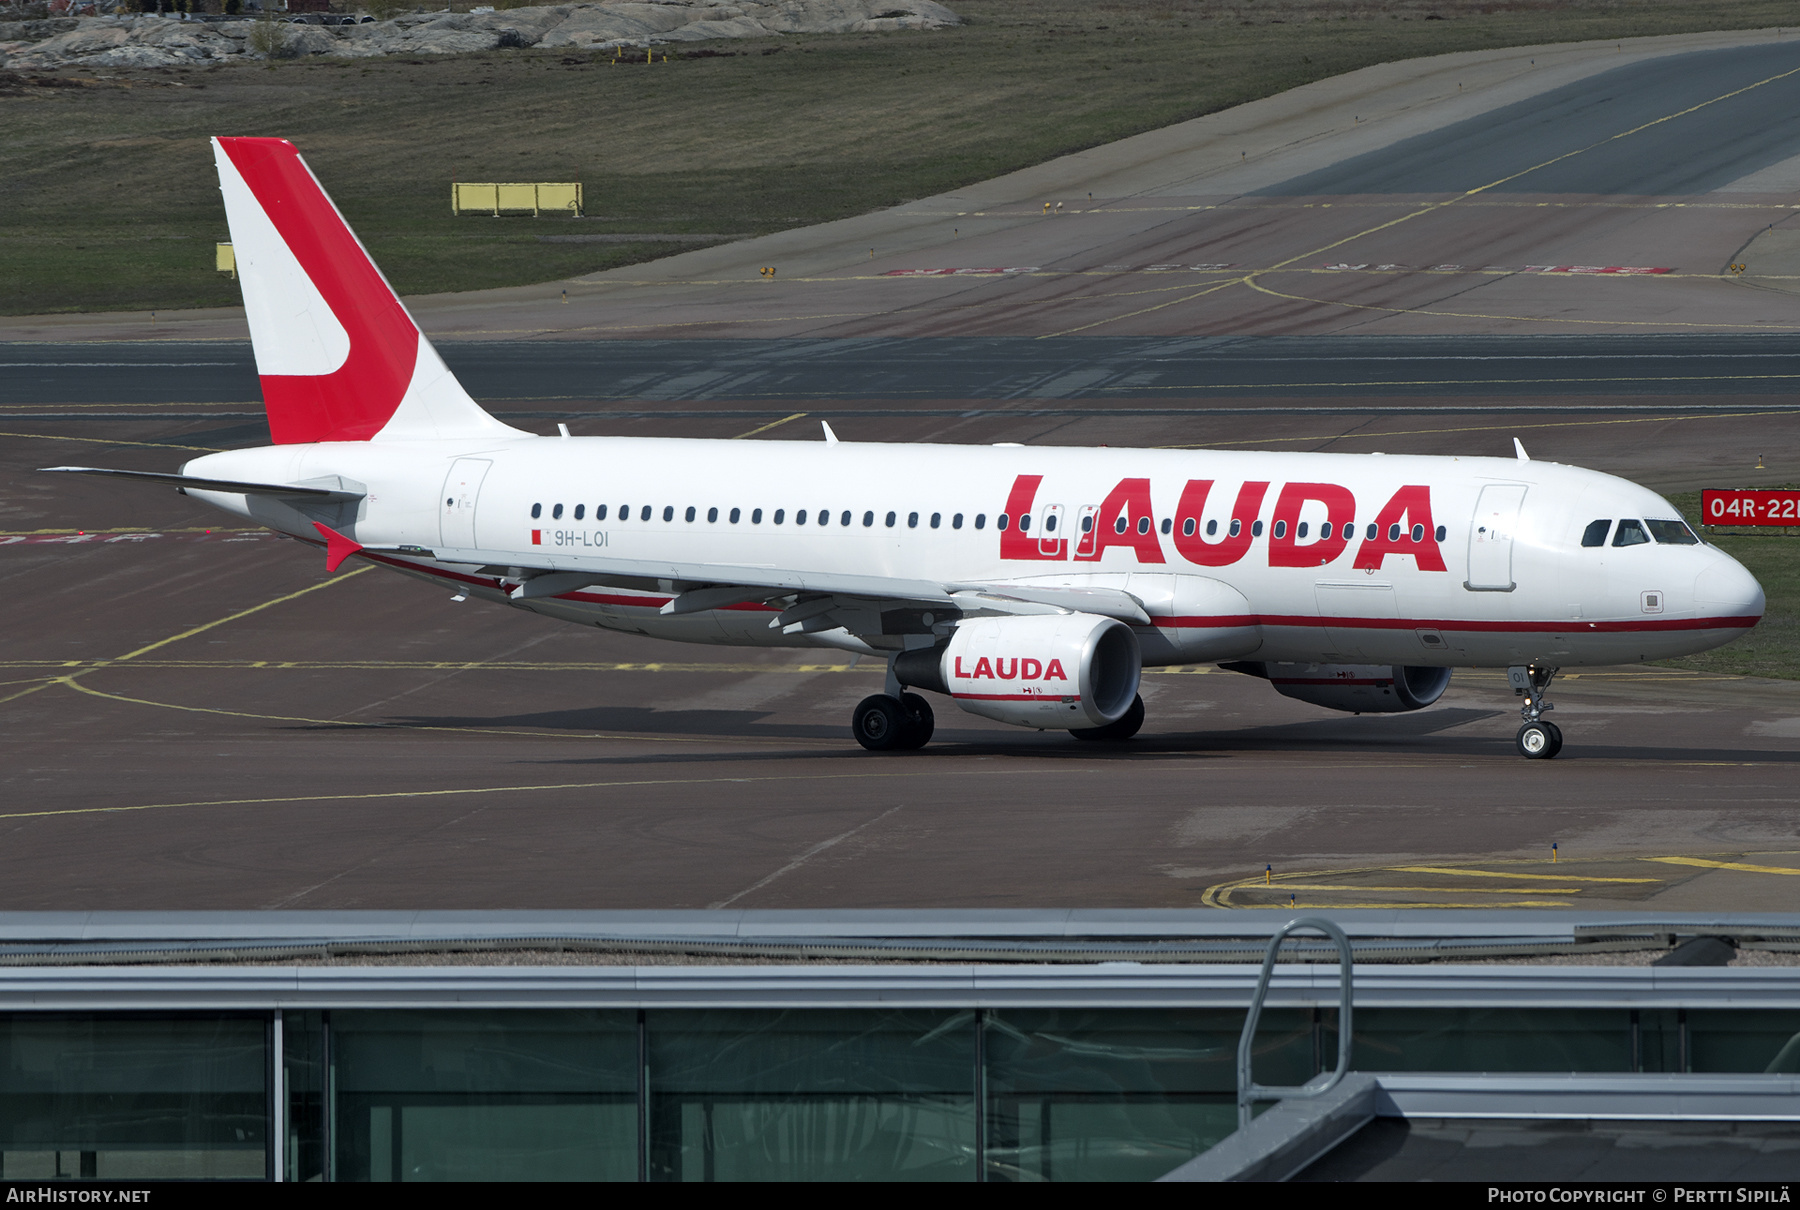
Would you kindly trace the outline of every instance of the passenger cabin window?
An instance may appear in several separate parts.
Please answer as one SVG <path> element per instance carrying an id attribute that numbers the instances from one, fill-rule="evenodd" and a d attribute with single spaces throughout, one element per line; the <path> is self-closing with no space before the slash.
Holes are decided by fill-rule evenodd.
<path id="1" fill-rule="evenodd" d="M 1195 519 L 1190 517 L 1183 520 L 1182 529 L 1183 536 L 1193 536 L 1196 531 L 1196 524 Z"/>
<path id="2" fill-rule="evenodd" d="M 542 507 L 541 503 L 534 503 L 531 508 L 530 515 L 534 519 L 539 519 L 542 514 Z"/>
<path id="3" fill-rule="evenodd" d="M 640 515 L 640 520 L 646 522 L 650 521 L 652 516 L 652 506 L 641 506 Z"/>
<path id="4" fill-rule="evenodd" d="M 1029 514 L 1021 514 L 1017 522 L 1019 531 L 1024 532 L 1030 530 L 1031 518 Z"/>
<path id="5" fill-rule="evenodd" d="M 1260 537 L 1263 531 L 1263 523 L 1259 520 L 1252 522 L 1251 531 L 1253 537 Z"/>
<path id="6" fill-rule="evenodd" d="M 1657 542 L 1662 544 L 1689 545 L 1699 544 L 1699 540 L 1684 522 L 1677 520 L 1652 520 L 1646 520 L 1646 525 Z"/>
<path id="7" fill-rule="evenodd" d="M 807 517 L 807 510 L 797 510 L 795 517 L 795 521 L 796 525 L 805 525 Z"/>
<path id="8" fill-rule="evenodd" d="M 579 521 L 584 518 L 585 509 L 585 505 L 577 504 L 574 508 L 573 519 Z"/>
<path id="9" fill-rule="evenodd" d="M 985 528 L 986 520 L 985 514 L 977 514 L 974 523 L 975 530 L 981 530 Z"/>
<path id="10" fill-rule="evenodd" d="M 1446 526 L 1440 525 L 1436 527 L 1434 536 L 1436 541 L 1441 542 L 1446 541 L 1447 531 Z"/>
<path id="11" fill-rule="evenodd" d="M 1626 519 L 1620 521 L 1612 542 L 1613 547 L 1623 547 L 1647 543 L 1651 540 L 1642 523 L 1634 519 Z"/>
<path id="12" fill-rule="evenodd" d="M 559 503 L 553 506 L 552 515 L 552 519 L 561 519 L 563 512 L 563 505 Z"/>
<path id="13" fill-rule="evenodd" d="M 1333 524 L 1329 521 L 1321 524 L 1320 529 L 1320 541 L 1328 540 L 1332 537 L 1333 531 Z M 1304 525 L 1301 536 L 1304 537 Z"/>
<path id="14" fill-rule="evenodd" d="M 942 518 L 940 513 L 933 512 L 930 518 L 930 527 L 934 529 L 940 528 Z"/>
<path id="15" fill-rule="evenodd" d="M 908 528 L 916 528 L 919 520 L 919 514 L 916 512 L 909 512 L 907 522 Z"/>
<path id="16" fill-rule="evenodd" d="M 1206 528 L 1207 537 L 1215 536 L 1217 532 L 1218 524 L 1216 520 L 1208 520 Z M 1233 524 L 1235 527 L 1236 523 L 1234 520 Z"/>
<path id="17" fill-rule="evenodd" d="M 1008 528 L 1009 520 L 1008 514 L 1003 513 L 996 516 L 995 523 L 996 530 L 1004 531 Z M 979 521 L 979 517 L 977 527 L 980 528 Z"/>
<path id="18" fill-rule="evenodd" d="M 952 528 L 959 531 L 963 525 L 963 514 L 958 513 L 953 515 L 952 520 Z"/>
<path id="19" fill-rule="evenodd" d="M 1296 538 L 1302 540 L 1308 537 L 1309 527 L 1309 523 L 1302 521 L 1297 523 L 1295 532 Z"/>
<path id="20" fill-rule="evenodd" d="M 594 516 L 596 521 L 605 521 L 608 514 L 608 506 L 604 504 L 596 505 Z"/>
<path id="21" fill-rule="evenodd" d="M 779 525 L 784 522 L 785 510 L 777 509 L 774 513 L 772 519 L 774 524 Z"/>
<path id="22" fill-rule="evenodd" d="M 1171 534 L 1173 526 L 1172 519 L 1168 518 L 1164 518 L 1161 524 L 1161 532 L 1165 535 Z"/>

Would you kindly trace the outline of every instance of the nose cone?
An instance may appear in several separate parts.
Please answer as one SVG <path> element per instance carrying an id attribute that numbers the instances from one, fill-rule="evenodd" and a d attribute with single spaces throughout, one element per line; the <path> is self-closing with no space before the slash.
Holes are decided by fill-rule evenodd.
<path id="1" fill-rule="evenodd" d="M 1713 558 L 1696 578 L 1695 599 L 1697 609 L 1702 616 L 1710 617 L 1760 620 L 1765 611 L 1765 595 L 1760 584 L 1743 565 L 1727 555 L 1715 552 Z"/>

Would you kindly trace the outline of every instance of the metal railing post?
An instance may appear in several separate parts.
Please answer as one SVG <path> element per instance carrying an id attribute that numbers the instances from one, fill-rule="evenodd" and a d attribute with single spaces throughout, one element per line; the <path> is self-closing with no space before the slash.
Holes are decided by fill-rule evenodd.
<path id="1" fill-rule="evenodd" d="M 1303 917 L 1289 921 L 1274 934 L 1267 948 L 1258 983 L 1249 1006 L 1237 1052 L 1238 1129 L 1246 1128 L 1252 1120 L 1252 1106 L 1255 1101 L 1319 1097 L 1334 1088 L 1348 1071 L 1352 1043 L 1353 961 L 1350 943 L 1341 929 L 1329 920 L 1316 917 Z M 1340 957 L 1340 992 L 1338 1061 L 1334 1072 L 1328 1077 L 1315 1077 L 1299 1087 L 1274 1087 L 1257 1085 L 1252 1078 L 1253 1045 L 1258 1024 L 1281 944 L 1291 933 L 1303 928 L 1317 930 L 1336 942 Z"/>

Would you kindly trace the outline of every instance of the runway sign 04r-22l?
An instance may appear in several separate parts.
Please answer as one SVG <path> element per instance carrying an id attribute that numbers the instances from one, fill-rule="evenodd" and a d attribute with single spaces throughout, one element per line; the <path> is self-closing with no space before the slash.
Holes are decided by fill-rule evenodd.
<path id="1" fill-rule="evenodd" d="M 1703 523 L 1709 525 L 1780 526 L 1800 526 L 1800 490 L 1712 489 L 1702 491 Z"/>

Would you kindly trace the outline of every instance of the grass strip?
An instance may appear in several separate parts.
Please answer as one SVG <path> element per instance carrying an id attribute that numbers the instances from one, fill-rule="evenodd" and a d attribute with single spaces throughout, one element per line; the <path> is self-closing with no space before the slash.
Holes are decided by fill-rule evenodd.
<path id="1" fill-rule="evenodd" d="M 0 313 L 235 306 L 237 285 L 213 269 L 213 242 L 227 237 L 205 138 L 219 133 L 293 138 L 402 293 L 455 291 L 547 281 L 663 256 L 696 243 L 547 243 L 539 235 L 765 233 L 888 207 L 1383 61 L 1504 46 L 1780 25 L 1797 20 L 1789 0 L 1519 0 L 1394 0 L 961 0 L 958 29 L 672 45 L 668 63 L 612 63 L 610 54 L 529 49 L 424 59 L 316 60 L 160 71 L 76 70 L 39 74 L 64 86 L 9 81 L 0 104 Z M 589 218 L 452 217 L 448 197 L 451 180 L 583 181 Z"/>

